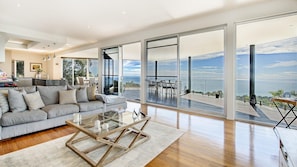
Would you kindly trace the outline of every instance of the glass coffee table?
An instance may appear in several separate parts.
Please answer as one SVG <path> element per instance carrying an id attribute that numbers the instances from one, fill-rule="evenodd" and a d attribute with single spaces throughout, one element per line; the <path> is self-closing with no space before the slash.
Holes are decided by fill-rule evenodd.
<path id="1" fill-rule="evenodd" d="M 82 117 L 82 120 L 78 122 L 71 120 L 66 121 L 66 124 L 75 128 L 78 130 L 66 143 L 66 146 L 76 153 L 92 166 L 102 166 L 114 160 L 150 138 L 150 136 L 143 131 L 150 119 L 150 117 L 139 113 L 137 117 L 133 112 L 124 111 L 126 112 L 119 113 L 115 111 L 110 111 L 101 114 L 90 116 Z M 99 124 L 98 119 L 100 122 Z"/>

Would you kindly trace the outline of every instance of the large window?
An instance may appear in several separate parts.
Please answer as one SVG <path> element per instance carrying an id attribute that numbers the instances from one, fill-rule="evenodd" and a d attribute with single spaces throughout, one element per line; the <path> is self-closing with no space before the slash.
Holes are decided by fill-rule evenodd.
<path id="1" fill-rule="evenodd" d="M 98 59 L 89 59 L 88 64 L 89 77 L 98 77 Z"/>
<path id="2" fill-rule="evenodd" d="M 179 34 L 181 37 L 172 37 L 148 41 L 147 44 L 147 74 L 146 78 L 147 102 L 155 103 L 169 106 L 173 106 L 196 112 L 201 112 L 219 115 L 224 115 L 224 33 L 224 29 L 222 28 L 216 29 L 194 33 Z"/>
<path id="3" fill-rule="evenodd" d="M 297 15 L 290 15 L 240 24 L 237 27 L 237 40 L 236 73 L 236 102 L 237 106 L 236 119 L 244 119 L 263 123 L 274 124 L 281 119 L 280 115 L 271 102 L 271 98 L 275 96 L 281 96 L 285 93 L 290 96 L 296 96 L 297 86 L 297 19 Z"/>
<path id="4" fill-rule="evenodd" d="M 64 58 L 63 61 L 63 78 L 64 78 L 69 82 L 67 83 L 75 85 L 79 84 L 79 80 L 76 78 L 80 77 L 84 77 L 86 79 L 88 79 L 92 77 L 98 77 L 98 59 L 80 59 L 68 58 Z M 89 76 L 88 74 L 89 72 Z"/>
<path id="5" fill-rule="evenodd" d="M 123 64 L 123 75 L 122 73 L 123 79 L 123 88 L 122 95 L 126 97 L 127 99 L 132 100 L 139 101 L 140 99 L 140 90 L 141 70 L 141 46 L 139 42 L 137 43 L 127 44 L 122 46 Z"/>
<path id="6" fill-rule="evenodd" d="M 103 86 L 103 90 L 104 94 L 109 94 L 118 95 L 120 90 L 119 90 L 121 83 L 120 85 L 119 76 L 119 68 L 120 70 L 119 56 L 120 52 L 119 51 L 119 47 L 115 47 L 111 48 L 107 48 L 102 50 L 103 64 L 103 81 L 104 85 Z"/>
<path id="7" fill-rule="evenodd" d="M 147 84 L 146 82 L 147 88 L 147 102 L 162 104 L 170 106 L 177 106 L 177 95 L 176 90 L 177 92 L 178 74 L 177 60 L 178 48 L 178 44 L 177 37 L 169 37 L 169 38 L 147 41 L 147 74 L 146 78 Z"/>
<path id="8" fill-rule="evenodd" d="M 218 30 L 211 30 L 203 32 L 198 32 L 193 34 L 183 35 L 180 38 L 180 88 L 181 90 L 180 107 L 197 111 L 197 110 L 211 114 L 222 115 L 224 114 L 224 44 L 224 32 L 223 28 Z"/>

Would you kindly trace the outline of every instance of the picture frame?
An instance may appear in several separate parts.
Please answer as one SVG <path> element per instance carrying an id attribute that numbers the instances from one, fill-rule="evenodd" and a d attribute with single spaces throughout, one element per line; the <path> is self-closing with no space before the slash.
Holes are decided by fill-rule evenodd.
<path id="1" fill-rule="evenodd" d="M 37 69 L 42 69 L 42 63 L 30 63 L 30 71 L 33 72 L 37 72 Z"/>

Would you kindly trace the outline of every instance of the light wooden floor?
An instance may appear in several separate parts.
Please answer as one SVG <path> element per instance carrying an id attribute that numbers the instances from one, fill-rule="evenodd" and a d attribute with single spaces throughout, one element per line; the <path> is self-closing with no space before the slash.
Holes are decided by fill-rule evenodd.
<path id="1" fill-rule="evenodd" d="M 254 166 L 261 167 L 265 166 L 274 167 L 278 166 L 278 141 L 273 131 L 272 127 L 266 127 L 258 125 L 254 125 L 246 123 L 196 115 L 190 115 L 181 111 L 170 110 L 165 108 L 156 107 L 144 105 L 140 106 L 139 104 L 129 102 L 128 109 L 132 110 L 141 107 L 143 111 L 148 113 L 152 118 L 152 120 L 170 126 L 176 127 L 185 132 L 183 136 L 176 141 L 148 164 L 147 167 L 156 167 L 160 166 L 165 167 L 195 167 L 206 166 L 210 167 L 229 166 Z M 63 136 L 67 135 L 74 132 L 73 128 L 66 126 L 52 129 L 28 135 L 23 136 L 0 142 L 0 155 L 34 145 Z"/>

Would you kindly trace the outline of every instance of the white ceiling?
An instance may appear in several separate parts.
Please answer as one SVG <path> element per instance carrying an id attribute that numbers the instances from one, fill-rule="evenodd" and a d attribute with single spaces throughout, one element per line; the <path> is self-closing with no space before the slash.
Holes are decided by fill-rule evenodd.
<path id="1" fill-rule="evenodd" d="M 228 10 L 253 3 L 258 3 L 270 0 L 175 0 L 89 0 L 85 1 L 79 0 L 0 0 L 0 31 L 9 37 L 9 42 L 6 44 L 6 48 L 20 48 L 26 50 L 34 51 L 55 52 L 84 44 L 91 43 L 119 35 L 159 25 L 166 24 L 170 22 L 175 22 L 188 17 L 201 15 L 224 10 Z"/>

